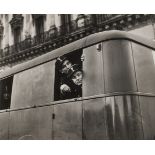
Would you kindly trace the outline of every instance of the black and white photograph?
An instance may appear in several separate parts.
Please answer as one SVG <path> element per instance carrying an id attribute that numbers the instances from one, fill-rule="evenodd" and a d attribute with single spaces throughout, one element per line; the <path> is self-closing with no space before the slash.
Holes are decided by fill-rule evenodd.
<path id="1" fill-rule="evenodd" d="M 76 155 L 83 154 L 94 155 L 106 154 L 110 155 L 117 154 L 147 154 L 151 155 L 153 152 L 155 136 L 155 26 L 155 15 L 153 0 L 143 1 L 139 2 L 135 0 L 126 1 L 100 0 L 93 1 L 83 0 L 74 1 L 68 0 L 63 1 L 47 0 L 42 1 L 20 0 L 8 1 L 10 0 L 2 0 L 0 7 L 0 142 L 2 154 L 35 154 L 39 155 L 58 154 Z"/>
<path id="2" fill-rule="evenodd" d="M 155 140 L 155 40 L 155 14 L 1 14 L 0 17 L 0 139 L 5 140 Z"/>

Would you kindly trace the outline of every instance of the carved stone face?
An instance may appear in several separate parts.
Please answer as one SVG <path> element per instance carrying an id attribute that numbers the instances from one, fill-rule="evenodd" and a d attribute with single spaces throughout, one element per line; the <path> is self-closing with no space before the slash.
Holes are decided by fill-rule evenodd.
<path id="1" fill-rule="evenodd" d="M 82 85 L 83 74 L 82 71 L 76 71 L 72 76 L 72 78 L 71 78 L 74 84 L 79 86 Z"/>

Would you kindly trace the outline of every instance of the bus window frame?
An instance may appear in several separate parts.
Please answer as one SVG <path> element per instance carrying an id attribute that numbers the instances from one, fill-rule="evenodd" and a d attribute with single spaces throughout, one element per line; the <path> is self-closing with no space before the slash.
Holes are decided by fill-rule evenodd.
<path id="1" fill-rule="evenodd" d="M 8 76 L 2 79 L 0 79 L 1 86 L 4 87 L 4 85 L 6 85 L 10 87 L 12 89 L 10 90 L 9 88 L 8 92 L 9 90 L 9 97 L 10 95 L 9 99 L 10 97 L 8 104 L 7 102 L 7 107 L 3 109 L 2 107 L 2 110 L 0 106 L 0 112 L 6 112 L 10 110 L 11 108 L 12 93 L 13 83 L 14 75 L 9 75 L 11 76 Z M 0 94 L 2 98 L 2 95 L 4 95 L 4 88 Z M 0 103 L 0 104 L 4 104 L 4 100 L 3 102 L 4 99 L 1 99 L 2 103 Z M 9 80 L 9 84 L 7 85 L 6 81 L 7 83 L 7 80 Z"/>

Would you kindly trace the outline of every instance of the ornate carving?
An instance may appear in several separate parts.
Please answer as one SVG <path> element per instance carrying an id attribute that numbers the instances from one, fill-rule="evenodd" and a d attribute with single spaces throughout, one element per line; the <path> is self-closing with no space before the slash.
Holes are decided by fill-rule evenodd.
<path id="1" fill-rule="evenodd" d="M 10 22 L 12 29 L 13 30 L 17 28 L 18 27 L 22 27 L 23 25 L 23 16 L 20 14 L 14 14 L 12 20 Z"/>
<path id="2" fill-rule="evenodd" d="M 3 32 L 4 28 L 0 19 L 0 38 L 3 36 Z"/>
<path id="3" fill-rule="evenodd" d="M 31 38 L 31 36 L 29 32 L 27 31 L 25 31 L 25 39 Z"/>
<path id="4" fill-rule="evenodd" d="M 7 44 L 4 49 L 3 51 L 4 53 L 3 52 L 4 56 L 10 55 L 9 54 L 9 44 Z"/>
<path id="5" fill-rule="evenodd" d="M 53 26 L 50 26 L 49 33 L 50 37 L 52 37 L 56 35 L 57 33 L 57 29 L 55 25 L 51 25 Z"/>
<path id="6" fill-rule="evenodd" d="M 79 27 L 84 27 L 86 23 L 85 24 L 85 20 L 86 16 L 83 14 L 79 14 L 76 20 L 78 28 Z"/>

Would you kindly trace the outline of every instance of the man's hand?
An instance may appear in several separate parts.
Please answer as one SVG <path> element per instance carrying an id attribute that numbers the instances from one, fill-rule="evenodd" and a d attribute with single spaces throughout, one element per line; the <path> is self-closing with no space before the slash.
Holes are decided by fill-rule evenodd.
<path id="1" fill-rule="evenodd" d="M 83 53 L 81 56 L 81 61 L 83 62 L 85 59 L 85 55 Z"/>
<path id="2" fill-rule="evenodd" d="M 64 84 L 60 86 L 60 90 L 62 94 L 66 93 L 71 92 L 71 90 L 69 86 L 65 84 Z"/>

